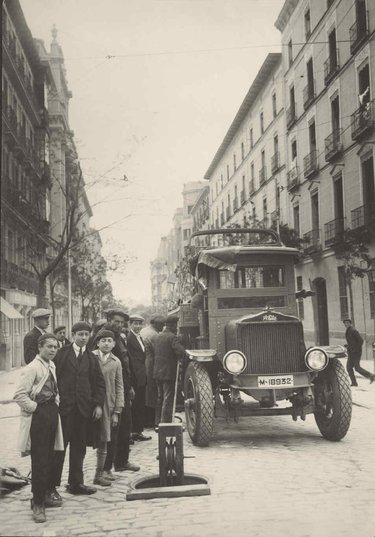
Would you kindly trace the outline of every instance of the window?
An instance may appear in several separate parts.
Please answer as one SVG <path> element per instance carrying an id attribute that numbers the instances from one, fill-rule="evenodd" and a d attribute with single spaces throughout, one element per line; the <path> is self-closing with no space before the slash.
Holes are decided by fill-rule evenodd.
<path id="1" fill-rule="evenodd" d="M 254 144 L 253 135 L 253 130 L 254 129 L 250 128 L 250 148 L 253 148 Z"/>
<path id="2" fill-rule="evenodd" d="M 292 65 L 293 61 L 293 46 L 292 41 L 291 39 L 288 43 L 288 58 L 289 68 Z"/>
<path id="3" fill-rule="evenodd" d="M 267 198 L 265 198 L 267 197 L 263 198 L 263 206 L 262 204 L 263 210 L 263 219 L 266 220 L 267 218 L 268 213 L 267 208 Z"/>
<path id="4" fill-rule="evenodd" d="M 274 119 L 277 115 L 277 106 L 276 95 L 275 91 L 272 95 L 272 101 L 273 115 Z"/>
<path id="5" fill-rule="evenodd" d="M 341 320 L 349 317 L 348 303 L 347 286 L 345 270 L 345 266 L 339 266 L 338 269 L 338 276 L 339 292 L 340 306 Z"/>
<path id="6" fill-rule="evenodd" d="M 334 184 L 333 182 L 334 207 L 334 211 L 335 219 L 338 220 L 338 224 L 336 227 L 336 231 L 343 231 L 344 223 L 344 208 L 343 189 L 342 174 L 340 173 L 333 177 Z"/>
<path id="7" fill-rule="evenodd" d="M 264 132 L 264 114 L 262 111 L 260 114 L 260 129 L 262 135 Z"/>
<path id="8" fill-rule="evenodd" d="M 319 231 L 320 226 L 319 207 L 319 196 L 318 192 L 316 192 L 311 195 L 311 213 L 312 225 L 312 229 L 318 233 Z"/>
<path id="9" fill-rule="evenodd" d="M 375 270 L 375 259 L 372 259 L 370 270 L 368 273 L 369 291 L 370 311 L 370 315 L 372 319 L 375 319 L 375 279 L 373 275 L 373 271 Z"/>
<path id="10" fill-rule="evenodd" d="M 255 175 L 254 161 L 253 163 L 252 161 L 251 166 L 251 180 L 254 181 Z"/>
<path id="11" fill-rule="evenodd" d="M 296 140 L 293 140 L 291 144 L 291 156 L 293 162 L 297 157 L 297 144 Z"/>
<path id="12" fill-rule="evenodd" d="M 15 252 L 14 251 L 14 236 L 12 231 L 8 230 L 8 235 L 7 240 L 8 238 L 8 244 L 7 253 L 8 253 L 7 257 L 9 262 L 13 262 L 15 261 L 14 256 Z"/>
<path id="13" fill-rule="evenodd" d="M 223 189 L 224 185 L 223 173 L 222 175 L 221 173 L 221 191 Z"/>
<path id="14" fill-rule="evenodd" d="M 243 161 L 245 157 L 244 145 L 243 141 L 241 144 L 241 157 Z"/>
<path id="15" fill-rule="evenodd" d="M 297 300 L 297 304 L 298 316 L 300 320 L 304 320 L 304 299 L 302 298 L 298 298 Z M 297 276 L 296 280 L 297 286 L 297 291 L 301 291 L 303 288 L 303 281 L 302 276 Z"/>
<path id="16" fill-rule="evenodd" d="M 190 237 L 191 231 L 190 229 L 184 229 L 183 232 L 183 236 L 184 240 L 186 240 Z"/>
<path id="17" fill-rule="evenodd" d="M 228 164 L 226 168 L 227 174 L 227 180 L 229 180 L 230 175 L 229 166 Z"/>
<path id="18" fill-rule="evenodd" d="M 190 216 L 191 212 L 193 205 L 188 205 L 187 208 L 187 212 Z"/>
<path id="19" fill-rule="evenodd" d="M 299 237 L 300 235 L 300 211 L 299 204 L 295 204 L 297 205 L 293 206 L 293 223 L 294 229 L 298 235 Z"/>
<path id="20" fill-rule="evenodd" d="M 338 137 L 338 130 L 340 127 L 340 112 L 339 97 L 337 94 L 331 101 L 331 118 L 332 132 L 334 133 L 336 132 Z"/>
<path id="21" fill-rule="evenodd" d="M 233 162 L 234 170 L 235 172 L 237 168 L 236 161 L 236 154 L 233 154 Z"/>
<path id="22" fill-rule="evenodd" d="M 304 19 L 305 35 L 305 39 L 308 40 L 311 34 L 311 18 L 310 9 L 305 10 Z"/>
<path id="23" fill-rule="evenodd" d="M 260 288 L 285 287 L 285 267 L 280 265 L 266 265 L 262 266 L 254 266 L 238 269 L 234 272 L 223 270 L 219 270 L 219 288 L 222 289 L 245 288 L 252 289 Z"/>
<path id="24" fill-rule="evenodd" d="M 310 99 L 314 97 L 314 75 L 313 62 L 312 58 L 310 58 L 306 65 L 307 71 L 307 98 Z"/>
<path id="25" fill-rule="evenodd" d="M 291 118 L 294 119 L 296 114 L 295 97 L 295 92 L 294 85 L 291 85 L 289 91 L 289 98 L 290 108 Z"/>
<path id="26" fill-rule="evenodd" d="M 274 137 L 273 141 L 274 143 L 274 155 L 277 155 L 279 150 L 278 134 L 277 136 L 277 133 Z"/>
<path id="27" fill-rule="evenodd" d="M 336 69 L 338 66 L 337 44 L 336 37 L 336 30 L 334 27 L 330 32 L 328 36 L 329 56 L 329 74 L 333 73 Z"/>
<path id="28" fill-rule="evenodd" d="M 286 306 L 286 296 L 246 296 L 244 297 L 234 297 L 218 298 L 218 309 L 234 309 L 265 308 L 269 307 L 272 308 L 278 308 Z"/>

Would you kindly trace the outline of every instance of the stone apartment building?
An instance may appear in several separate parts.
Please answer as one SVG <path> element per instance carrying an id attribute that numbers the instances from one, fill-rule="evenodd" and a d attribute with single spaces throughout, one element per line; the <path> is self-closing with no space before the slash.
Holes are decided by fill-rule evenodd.
<path id="1" fill-rule="evenodd" d="M 275 24 L 281 33 L 282 49 L 282 64 L 287 126 L 286 149 L 289 201 L 289 223 L 305 240 L 305 257 L 297 267 L 297 283 L 299 288 L 313 289 L 315 296 L 306 300 L 300 313 L 304 320 L 305 330 L 310 343 L 343 343 L 344 337 L 342 319 L 353 315 L 357 328 L 367 342 L 367 358 L 371 356 L 370 346 L 374 338 L 375 305 L 374 300 L 374 268 L 357 258 L 356 264 L 364 269 L 362 277 L 349 281 L 345 263 L 338 251 L 342 245 L 346 229 L 358 230 L 359 237 L 365 237 L 370 227 L 374 230 L 375 207 L 374 162 L 375 109 L 374 105 L 375 77 L 375 3 L 363 0 L 286 0 Z M 375 259 L 375 244 L 373 236 L 366 243 L 371 258 Z"/>

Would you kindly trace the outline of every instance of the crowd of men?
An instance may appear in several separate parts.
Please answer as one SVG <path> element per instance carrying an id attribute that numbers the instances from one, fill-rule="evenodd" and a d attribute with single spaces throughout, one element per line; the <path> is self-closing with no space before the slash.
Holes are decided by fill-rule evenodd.
<path id="1" fill-rule="evenodd" d="M 71 341 L 66 338 L 66 326 L 57 326 L 52 333 L 47 332 L 51 314 L 50 310 L 39 308 L 33 312 L 34 328 L 24 337 L 24 358 L 27 365 L 14 397 L 21 409 L 19 448 L 23 455 L 31 454 L 32 492 L 31 508 L 35 522 L 46 522 L 45 507 L 61 507 L 62 499 L 57 489 L 60 485 L 67 446 L 69 445 L 69 469 L 67 491 L 75 495 L 89 495 L 96 492 L 96 488 L 84 484 L 83 465 L 87 445 L 96 448 L 97 461 L 94 485 L 109 487 L 116 478 L 112 472 L 137 471 L 141 468 L 129 460 L 131 443 L 151 440 L 144 430 L 151 427 L 157 431 L 159 423 L 172 421 L 177 365 L 184 357 L 184 348 L 177 336 L 178 317 L 155 315 L 148 326 L 144 326 L 145 320 L 141 315 L 129 315 L 121 309 L 107 310 L 105 319 L 98 320 L 94 327 L 83 320 L 74 324 L 71 331 Z"/>

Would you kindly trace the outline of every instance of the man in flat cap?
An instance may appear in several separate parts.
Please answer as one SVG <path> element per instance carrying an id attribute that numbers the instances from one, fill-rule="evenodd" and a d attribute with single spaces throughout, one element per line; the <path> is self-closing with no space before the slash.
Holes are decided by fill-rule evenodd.
<path id="1" fill-rule="evenodd" d="M 64 440 L 64 449 L 70 443 L 69 473 L 67 491 L 75 495 L 87 495 L 95 493 L 97 489 L 83 485 L 83 464 L 85 456 L 90 422 L 100 420 L 105 399 L 105 382 L 97 358 L 86 346 L 90 336 L 91 326 L 87 323 L 82 321 L 74 324 L 72 328 L 73 343 L 58 350 L 55 358 L 56 372 L 60 397 L 60 411 Z M 65 456 L 65 452 L 56 452 L 54 459 L 54 467 L 53 486 L 48 494 L 51 499 L 62 500 L 55 487 L 60 486 Z"/>
<path id="2" fill-rule="evenodd" d="M 127 339 L 129 357 L 132 376 L 132 384 L 134 388 L 135 395 L 132 407 L 132 436 L 133 440 L 142 441 L 151 440 L 151 436 L 147 436 L 143 434 L 145 422 L 145 406 L 146 376 L 146 370 L 145 361 L 146 357 L 145 350 L 145 346 L 140 334 L 144 321 L 143 317 L 137 314 L 132 314 L 129 319 L 130 329 Z"/>
<path id="3" fill-rule="evenodd" d="M 61 326 L 57 326 L 54 330 L 54 335 L 55 335 L 58 342 L 58 347 L 61 348 L 64 346 L 68 345 L 71 343 L 66 337 L 66 326 L 62 325 Z"/>
<path id="4" fill-rule="evenodd" d="M 47 309 L 43 308 L 38 308 L 31 315 L 34 321 L 34 328 L 29 332 L 25 335 L 23 343 L 24 351 L 24 360 L 27 365 L 35 358 L 38 353 L 38 340 L 41 335 L 45 333 L 50 321 L 51 311 Z"/>
<path id="5" fill-rule="evenodd" d="M 157 397 L 157 388 L 156 383 L 153 377 L 154 359 L 154 341 L 157 336 L 163 329 L 165 322 L 165 317 L 158 314 L 151 317 L 149 325 L 145 327 L 140 331 L 140 335 L 144 343 L 146 356 L 145 363 L 147 384 L 146 382 L 145 404 L 146 404 L 145 411 L 145 423 L 147 427 L 155 427 L 155 412 Z"/>
<path id="6" fill-rule="evenodd" d="M 121 361 L 123 379 L 124 393 L 124 407 L 120 419 L 114 455 L 114 467 L 115 471 L 138 471 L 141 467 L 129 461 L 130 446 L 132 425 L 131 405 L 134 398 L 134 390 L 131 383 L 131 376 L 128 353 L 126 345 L 126 341 L 121 335 L 124 328 L 129 319 L 129 315 L 121 309 L 109 309 L 106 313 L 108 323 L 102 328 L 111 330 L 114 334 L 115 345 L 111 352 Z M 106 471 L 111 467 L 112 461 L 108 459 L 105 464 Z"/>
<path id="7" fill-rule="evenodd" d="M 164 330 L 155 337 L 154 348 L 154 378 L 156 381 L 158 394 L 155 420 L 157 427 L 159 423 L 168 423 L 173 421 L 173 407 L 174 391 L 178 361 L 183 359 L 185 352 L 184 348 L 176 334 L 177 332 L 178 317 L 174 316 L 169 316 L 166 320 Z"/>

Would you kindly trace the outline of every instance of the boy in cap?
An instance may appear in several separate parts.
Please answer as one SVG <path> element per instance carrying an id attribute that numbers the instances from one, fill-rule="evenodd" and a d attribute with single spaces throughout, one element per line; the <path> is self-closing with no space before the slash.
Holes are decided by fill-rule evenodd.
<path id="1" fill-rule="evenodd" d="M 145 360 L 146 360 L 145 347 L 143 340 L 140 334 L 144 321 L 143 317 L 137 314 L 132 314 L 129 319 L 130 329 L 127 339 L 128 350 L 131 370 L 132 374 L 132 384 L 134 388 L 135 395 L 132 407 L 132 436 L 133 440 L 142 441 L 151 440 L 151 436 L 147 436 L 143 433 L 145 421 L 145 403 L 146 381 L 147 383 Z"/>
<path id="2" fill-rule="evenodd" d="M 59 399 L 55 369 L 53 361 L 57 351 L 57 340 L 53 334 L 45 333 L 38 338 L 38 353 L 33 361 L 26 366 L 14 396 L 15 400 L 21 408 L 21 421 L 19 445 L 22 456 L 31 454 L 32 478 L 32 488 L 33 498 L 30 503 L 33 510 L 33 518 L 35 522 L 40 523 L 46 522 L 45 507 L 56 507 L 61 505 L 61 501 L 49 502 L 47 496 L 53 469 L 54 450 L 64 450 L 58 406 Z"/>
<path id="3" fill-rule="evenodd" d="M 101 329 L 96 336 L 96 341 L 98 349 L 93 351 L 97 358 L 104 378 L 106 389 L 106 396 L 103 409 L 103 414 L 100 421 L 100 436 L 97 447 L 97 462 L 96 473 L 94 479 L 94 483 L 102 486 L 109 486 L 114 478 L 111 473 L 114 455 L 114 446 L 116 441 L 119 425 L 120 415 L 124 406 L 124 394 L 121 361 L 111 352 L 115 345 L 114 334 L 111 330 Z M 107 457 L 108 458 L 107 464 L 111 466 L 106 470 L 105 465 Z"/>
<path id="4" fill-rule="evenodd" d="M 71 343 L 66 337 L 66 326 L 62 325 L 58 326 L 54 329 L 54 333 L 58 342 L 58 344 L 59 348 L 60 348 Z"/>
<path id="5" fill-rule="evenodd" d="M 178 317 L 171 316 L 166 318 L 165 329 L 156 337 L 154 345 L 155 358 L 154 363 L 154 378 L 156 381 L 158 393 L 155 422 L 157 428 L 160 423 L 167 423 L 172 422 L 173 418 L 172 414 L 173 408 L 174 391 L 177 368 L 177 362 L 184 358 L 185 350 L 176 334 L 177 332 Z"/>
<path id="6" fill-rule="evenodd" d="M 38 340 L 41 335 L 45 333 L 49 323 L 51 312 L 50 310 L 43 308 L 38 308 L 33 312 L 31 316 L 34 321 L 34 326 L 32 330 L 25 335 L 23 343 L 24 351 L 24 360 L 26 364 L 30 363 L 35 357 L 38 353 Z"/>
<path id="7" fill-rule="evenodd" d="M 67 491 L 76 495 L 86 495 L 95 493 L 97 489 L 83 485 L 83 464 L 86 451 L 87 438 L 90 421 L 96 421 L 101 418 L 105 397 L 105 382 L 96 356 L 90 351 L 86 347 L 90 335 L 91 327 L 87 322 L 78 322 L 73 325 L 72 329 L 73 343 L 58 350 L 55 359 L 56 370 L 60 399 L 60 411 L 64 440 L 64 449 L 70 443 L 69 473 Z M 60 486 L 65 454 L 65 450 L 61 453 L 55 454 L 54 467 L 53 486 L 49 496 L 53 499 L 62 500 L 55 487 Z"/>

